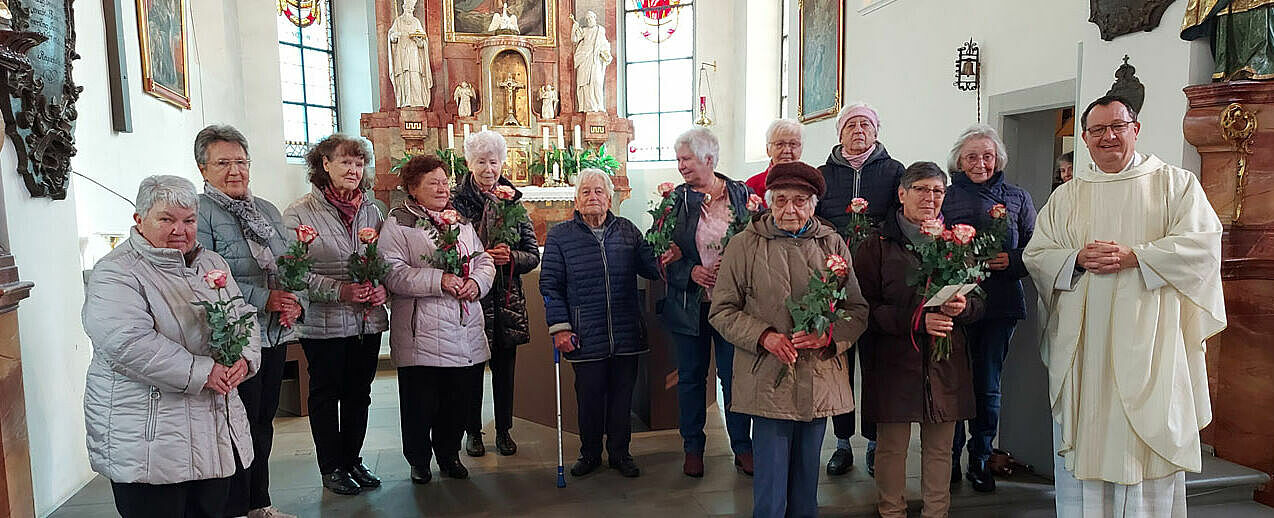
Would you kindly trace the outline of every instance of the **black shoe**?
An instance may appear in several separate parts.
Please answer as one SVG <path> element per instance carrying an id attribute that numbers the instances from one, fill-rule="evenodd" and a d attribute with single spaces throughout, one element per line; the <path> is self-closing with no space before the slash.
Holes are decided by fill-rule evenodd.
<path id="1" fill-rule="evenodd" d="M 960 485 L 962 481 L 963 475 L 961 472 L 960 467 L 958 463 L 953 463 L 951 471 L 951 480 L 950 485 L 954 487 Z"/>
<path id="2" fill-rule="evenodd" d="M 426 484 L 432 480 L 432 472 L 428 469 L 422 469 L 412 466 L 410 472 L 411 481 L 415 484 Z"/>
<path id="3" fill-rule="evenodd" d="M 466 448 L 467 455 L 473 457 L 480 457 L 484 456 L 486 452 L 482 437 L 483 433 L 480 432 L 476 433 L 469 433 Z"/>
<path id="4" fill-rule="evenodd" d="M 498 453 L 503 456 L 507 456 L 514 455 L 517 451 L 517 445 L 506 430 L 502 432 L 497 432 L 496 445 Z"/>
<path id="5" fill-rule="evenodd" d="M 637 478 L 640 474 L 640 470 L 631 456 L 626 455 L 617 460 L 611 459 L 609 463 L 611 468 L 618 470 L 623 477 L 630 478 Z"/>
<path id="6" fill-rule="evenodd" d="M 852 450 L 847 449 L 837 448 L 827 464 L 826 471 L 828 475 L 837 476 L 845 474 L 852 468 L 854 460 Z"/>
<path id="7" fill-rule="evenodd" d="M 575 477 L 582 477 L 596 470 L 601 464 L 601 458 L 596 458 L 594 459 L 581 457 L 572 467 L 570 470 L 571 475 Z"/>
<path id="8" fill-rule="evenodd" d="M 439 463 L 440 472 L 443 476 L 455 479 L 467 479 L 469 475 L 467 468 L 457 459 L 444 461 L 440 460 Z"/>
<path id="9" fill-rule="evenodd" d="M 866 466 L 867 472 L 870 477 L 874 478 L 875 472 L 875 448 L 873 447 L 875 443 L 873 442 L 869 447 L 866 452 Z"/>
<path id="10" fill-rule="evenodd" d="M 323 486 L 332 492 L 343 495 L 356 495 L 360 493 L 361 489 L 357 482 L 345 471 L 339 469 L 322 476 Z"/>
<path id="11" fill-rule="evenodd" d="M 373 488 L 380 487 L 382 482 L 378 477 L 363 464 L 359 463 L 351 467 L 348 471 L 349 475 L 363 488 Z"/>
<path id="12" fill-rule="evenodd" d="M 981 462 L 976 462 L 970 465 L 966 476 L 972 484 L 972 488 L 977 492 L 988 493 L 995 491 L 995 482 L 994 478 L 985 468 L 985 461 Z"/>

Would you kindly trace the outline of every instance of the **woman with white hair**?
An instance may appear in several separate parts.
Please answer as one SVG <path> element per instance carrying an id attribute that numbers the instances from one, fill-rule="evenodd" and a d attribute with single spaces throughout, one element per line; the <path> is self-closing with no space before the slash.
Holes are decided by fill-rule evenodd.
<path id="1" fill-rule="evenodd" d="M 941 210 L 947 225 L 970 224 L 981 232 L 986 231 L 991 220 L 990 209 L 997 204 L 1005 206 L 1008 232 L 1001 252 L 989 262 L 990 276 L 981 283 L 987 302 L 984 318 L 966 328 L 974 382 L 976 417 L 969 421 L 969 453 L 967 477 L 977 492 L 992 492 L 996 485 L 987 465 L 997 431 L 1000 408 L 1000 380 L 1009 345 L 1018 320 L 1026 317 L 1026 304 L 1021 280 L 1029 274 L 1022 260 L 1022 253 L 1033 234 L 1037 212 L 1027 191 L 1006 181 L 1004 172 L 1008 157 L 998 133 L 990 126 L 979 124 L 965 129 L 952 147 L 948 162 L 952 182 Z M 965 443 L 965 423 L 959 422 L 956 427 L 953 446 L 952 483 L 959 483 L 961 450 Z"/>
<path id="2" fill-rule="evenodd" d="M 849 209 L 854 198 L 862 198 L 868 202 L 867 215 L 876 227 L 897 207 L 896 189 L 905 169 L 902 163 L 892 158 L 878 138 L 881 122 L 876 110 L 863 103 L 856 103 L 845 107 L 840 113 L 836 122 L 839 144 L 834 146 L 825 164 L 819 168 L 826 183 L 826 196 L 820 198 L 815 214 L 825 219 L 844 237 L 848 234 L 851 214 Z M 844 475 L 853 466 L 853 453 L 849 442 L 855 432 L 855 414 L 851 412 L 832 418 L 837 446 L 825 469 L 829 475 Z M 863 437 L 870 439 L 867 452 L 868 472 L 872 474 L 875 433 L 871 423 L 863 422 Z M 851 350 L 846 357 L 848 367 L 846 371 L 853 386 L 855 352 Z"/>
<path id="3" fill-rule="evenodd" d="M 205 310 L 193 303 L 232 299 L 242 294 L 224 258 L 196 242 L 198 199 L 192 182 L 176 176 L 152 176 L 141 181 L 130 237 L 96 263 L 88 282 L 81 319 L 94 348 L 85 389 L 84 407 L 89 457 L 92 468 L 110 480 L 117 510 L 122 517 L 223 517 L 231 476 L 253 463 L 254 452 L 248 419 L 237 387 L 260 368 L 260 346 L 257 332 L 250 333 L 240 359 L 229 367 L 213 361 Z M 241 300 L 232 303 L 230 319 L 256 314 L 256 309 Z"/>
<path id="4" fill-rule="evenodd" d="M 766 192 L 766 179 L 771 169 L 776 165 L 800 160 L 803 149 L 803 128 L 801 124 L 791 119 L 781 118 L 773 121 L 767 129 L 766 134 L 766 151 L 770 161 L 766 170 L 751 177 L 745 183 L 755 193 L 764 199 Z"/>
<path id="5" fill-rule="evenodd" d="M 487 363 L 491 370 L 497 452 L 504 456 L 516 454 L 517 446 L 509 434 L 513 424 L 513 398 L 517 346 L 530 342 L 530 330 L 521 276 L 535 269 L 540 263 L 539 249 L 533 225 L 524 211 L 516 222 L 501 222 L 500 215 L 508 208 L 521 203 L 522 193 L 502 173 L 507 154 L 507 145 L 503 136 L 493 131 L 485 130 L 472 135 L 464 142 L 465 160 L 471 174 L 460 179 L 452 195 L 452 202 L 455 209 L 470 222 L 496 267 L 495 283 L 481 301 L 491 356 Z M 467 454 L 475 457 L 485 455 L 482 432 L 483 376 L 474 377 L 473 395 L 464 422 L 468 437 Z M 516 227 L 516 234 L 502 236 L 500 225 L 510 223 Z M 515 236 L 514 243 L 500 241 Z"/>
<path id="6" fill-rule="evenodd" d="M 681 257 L 668 263 L 666 296 L 662 304 L 661 317 L 675 344 L 678 372 L 678 394 L 679 422 L 684 452 L 683 474 L 697 478 L 704 475 L 705 432 L 709 362 L 715 349 L 717 376 L 720 380 L 724 402 L 726 427 L 737 469 L 747 475 L 753 474 L 753 463 L 750 416 L 731 411 L 734 348 L 708 321 L 708 310 L 721 261 L 725 235 L 736 221 L 748 221 L 751 215 L 747 207 L 752 190 L 742 183 L 715 171 L 719 161 L 719 141 L 707 128 L 694 128 L 679 136 L 674 144 L 679 170 L 685 182 L 676 188 L 674 194 L 680 200 L 672 239 L 676 248 L 670 252 Z"/>
<path id="7" fill-rule="evenodd" d="M 350 255 L 364 252 L 368 244 L 361 241 L 358 232 L 364 228 L 380 229 L 384 217 L 370 196 L 371 178 L 365 171 L 373 156 L 366 140 L 335 133 L 319 142 L 306 156 L 312 190 L 288 207 L 283 214 L 285 224 L 291 232 L 303 224 L 314 228 L 319 235 L 309 247 L 309 257 L 313 260 L 308 289 L 304 294 L 305 318 L 295 326 L 308 362 L 310 389 L 308 404 L 310 425 L 324 487 L 338 494 L 353 495 L 366 488 L 380 487 L 382 481 L 363 463 L 360 453 L 366 433 L 371 389 L 379 356 L 381 333 L 388 329 L 388 318 L 384 307 L 387 297 L 384 285 L 353 281 L 348 268 Z"/>
<path id="8" fill-rule="evenodd" d="M 649 352 L 638 294 L 637 276 L 659 279 L 659 267 L 652 249 L 634 223 L 610 212 L 614 188 L 609 176 L 597 169 L 584 169 L 577 179 L 574 217 L 551 228 L 546 237 L 539 287 L 545 302 L 546 322 L 554 344 L 574 370 L 581 446 L 579 458 L 570 471 L 574 477 L 584 476 L 600 467 L 604 435 L 609 464 L 625 477 L 637 477 L 641 473 L 629 451 L 632 396 L 638 373 L 638 356 Z"/>

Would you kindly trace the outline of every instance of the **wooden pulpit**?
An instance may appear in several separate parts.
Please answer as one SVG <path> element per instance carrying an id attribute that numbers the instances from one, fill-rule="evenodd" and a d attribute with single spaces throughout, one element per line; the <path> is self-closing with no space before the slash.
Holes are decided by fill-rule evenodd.
<path id="1" fill-rule="evenodd" d="M 34 283 L 20 281 L 15 263 L 12 255 L 0 247 L 0 464 L 0 515 L 17 518 L 33 517 L 35 513 L 21 364 L 21 355 L 17 313 L 19 301 L 28 297 Z"/>

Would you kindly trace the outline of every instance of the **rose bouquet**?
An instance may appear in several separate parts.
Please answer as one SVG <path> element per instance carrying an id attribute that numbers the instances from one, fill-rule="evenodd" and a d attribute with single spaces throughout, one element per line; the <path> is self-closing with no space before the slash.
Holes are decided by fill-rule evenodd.
<path id="1" fill-rule="evenodd" d="M 837 319 L 849 320 L 850 316 L 848 312 L 836 306 L 848 299 L 846 283 L 850 274 L 848 261 L 839 255 L 832 254 L 827 256 L 825 263 L 826 268 L 811 276 L 806 293 L 798 300 L 787 300 L 785 304 L 793 320 L 793 332 L 803 331 L 809 335 L 822 336 L 831 332 Z M 784 364 L 773 386 L 778 387 L 789 372 L 790 367 Z"/>
<path id="2" fill-rule="evenodd" d="M 434 239 L 436 248 L 430 256 L 422 256 L 423 259 L 442 271 L 467 280 L 469 273 L 469 261 L 483 252 L 479 250 L 470 252 L 465 251 L 463 244 L 459 242 L 460 228 L 459 224 L 460 218 L 458 212 L 452 209 L 446 209 L 436 217 L 431 215 L 427 221 L 423 218 L 417 222 L 419 226 L 432 225 L 435 235 Z M 461 318 L 467 313 L 463 300 L 461 306 Z"/>
<path id="3" fill-rule="evenodd" d="M 851 215 L 843 233 L 846 237 L 847 244 L 852 252 L 856 252 L 861 243 L 867 239 L 873 229 L 873 225 L 867 214 L 868 201 L 863 198 L 853 198 L 845 211 Z"/>
<path id="4" fill-rule="evenodd" d="M 197 301 L 192 303 L 205 309 L 207 321 L 210 329 L 210 338 L 209 343 L 212 357 L 216 363 L 229 367 L 234 365 L 242 356 L 242 350 L 247 345 L 255 323 L 255 314 L 247 312 L 235 318 L 234 303 L 244 298 L 240 296 L 235 296 L 227 300 L 222 298 L 222 292 L 227 289 L 228 275 L 224 270 L 211 270 L 204 275 L 204 280 L 210 288 L 216 290 L 219 299 L 215 302 Z"/>
<path id="5" fill-rule="evenodd" d="M 651 228 L 646 232 L 645 239 L 652 247 L 656 256 L 661 255 L 672 247 L 673 243 L 672 238 L 676 225 L 680 209 L 680 203 L 681 196 L 671 182 L 662 182 L 657 189 L 662 201 L 655 207 L 648 212 L 654 220 Z"/>
<path id="6" fill-rule="evenodd" d="M 1007 243 L 1008 227 L 1007 208 L 1002 204 L 996 204 L 988 211 L 989 221 L 985 228 L 974 241 L 974 252 L 980 261 L 989 261 L 1004 250 Z"/>
<path id="7" fill-rule="evenodd" d="M 495 213 L 493 220 L 493 227 L 491 232 L 492 244 L 502 243 L 513 247 L 520 241 L 519 222 L 528 215 L 525 206 L 521 203 L 514 201 L 517 196 L 516 190 L 512 187 L 505 185 L 499 185 L 494 190 L 494 195 L 499 202 L 494 203 Z"/>
<path id="8" fill-rule="evenodd" d="M 277 258 L 276 263 L 278 267 L 278 280 L 281 286 L 288 291 L 298 292 L 308 289 L 308 284 L 306 277 L 312 268 L 313 260 L 308 255 L 310 244 L 317 238 L 317 232 L 313 227 L 306 225 L 299 225 L 295 230 L 297 238 L 289 247 L 287 253 Z"/>
<path id="9" fill-rule="evenodd" d="M 356 283 L 368 283 L 378 287 L 389 270 L 389 265 L 379 255 L 377 249 L 378 233 L 374 228 L 364 227 L 359 230 L 357 235 L 360 241 L 366 245 L 365 251 L 361 254 L 356 251 L 349 257 L 348 269 L 351 279 Z M 362 322 L 365 324 L 371 306 L 364 308 Z M 360 325 L 360 338 L 363 333 Z"/>
<path id="10" fill-rule="evenodd" d="M 908 248 L 920 255 L 920 267 L 908 272 L 907 283 L 917 289 L 919 295 L 925 300 L 930 299 L 946 286 L 980 282 L 986 275 L 985 264 L 978 259 L 974 251 L 974 242 L 977 235 L 976 229 L 970 225 L 958 224 L 947 230 L 941 220 L 933 219 L 922 223 L 921 232 L 932 239 L 916 244 L 909 244 Z M 951 337 L 932 337 L 931 359 L 936 362 L 950 357 Z M 913 314 L 913 327 L 919 329 L 923 324 L 924 302 Z M 913 341 L 913 346 L 919 351 L 919 346 Z"/>

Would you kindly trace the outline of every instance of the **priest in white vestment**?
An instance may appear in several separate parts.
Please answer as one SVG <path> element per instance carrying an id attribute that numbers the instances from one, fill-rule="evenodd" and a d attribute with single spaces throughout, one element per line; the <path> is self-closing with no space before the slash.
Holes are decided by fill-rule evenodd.
<path id="1" fill-rule="evenodd" d="M 1082 118 L 1083 137 L 1095 164 L 1074 170 L 1074 179 L 1058 187 L 1040 212 L 1034 236 L 1022 256 L 1048 311 L 1042 355 L 1049 372 L 1056 458 L 1057 510 L 1059 517 L 1185 517 L 1184 471 L 1201 471 L 1200 430 L 1212 420 L 1205 367 L 1205 341 L 1226 327 L 1220 272 L 1222 226 L 1195 175 L 1152 156 L 1137 154 L 1135 147 L 1140 125 L 1126 100 L 1108 95 L 1090 105 Z"/>

